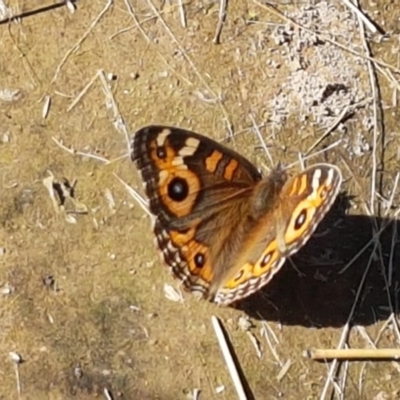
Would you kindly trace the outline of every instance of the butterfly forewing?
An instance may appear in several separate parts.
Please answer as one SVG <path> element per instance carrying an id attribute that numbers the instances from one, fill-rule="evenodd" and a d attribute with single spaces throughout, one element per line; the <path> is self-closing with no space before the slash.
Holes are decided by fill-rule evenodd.
<path id="1" fill-rule="evenodd" d="M 154 230 L 157 245 L 166 264 L 171 266 L 173 273 L 190 290 L 203 292 L 213 279 L 218 248 L 224 246 L 224 238 L 228 240 L 228 234 L 224 235 L 223 231 L 228 233 L 235 228 L 235 221 L 231 218 L 238 208 L 235 204 L 242 204 L 244 194 L 252 188 L 255 183 L 261 179 L 261 175 L 251 163 L 237 153 L 203 136 L 182 129 L 160 126 L 150 126 L 141 129 L 134 135 L 132 159 L 138 167 L 145 185 L 145 191 L 149 198 L 150 210 L 155 219 Z"/>

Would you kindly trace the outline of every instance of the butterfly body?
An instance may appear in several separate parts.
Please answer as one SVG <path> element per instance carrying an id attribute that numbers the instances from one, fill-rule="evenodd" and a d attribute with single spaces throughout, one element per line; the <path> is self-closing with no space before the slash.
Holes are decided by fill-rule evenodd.
<path id="1" fill-rule="evenodd" d="M 186 288 L 214 302 L 226 305 L 249 295 L 268 283 L 283 264 L 286 258 L 296 252 L 309 238 L 336 198 L 341 184 L 341 173 L 337 167 L 327 164 L 314 165 L 291 178 L 279 167 L 264 178 L 252 163 L 232 150 L 204 136 L 179 128 L 160 126 L 148 126 L 137 131 L 133 138 L 132 160 L 136 163 L 145 184 L 145 190 L 149 200 L 149 209 L 153 216 L 156 242 L 165 263 L 170 266 L 174 275 L 181 280 Z"/>

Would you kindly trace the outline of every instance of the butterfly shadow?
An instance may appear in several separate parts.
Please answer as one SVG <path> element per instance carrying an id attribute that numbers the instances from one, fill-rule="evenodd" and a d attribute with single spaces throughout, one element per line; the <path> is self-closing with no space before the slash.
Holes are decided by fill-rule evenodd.
<path id="1" fill-rule="evenodd" d="M 344 211 L 348 206 L 348 198 L 341 196 L 331 211 L 321 223 L 317 231 L 305 246 L 287 262 L 271 282 L 258 292 L 234 306 L 242 310 L 254 319 L 273 321 L 288 325 L 300 325 L 308 327 L 341 327 L 347 322 L 357 297 L 356 309 L 352 317 L 352 324 L 367 326 L 388 318 L 392 310 L 398 312 L 398 289 L 400 285 L 400 268 L 398 264 L 400 257 L 399 238 L 397 234 L 400 230 L 400 221 L 387 218 L 374 218 L 363 215 L 345 216 Z M 377 242 L 374 238 L 373 229 L 375 223 L 382 231 Z M 362 285 L 360 296 L 355 295 Z"/>

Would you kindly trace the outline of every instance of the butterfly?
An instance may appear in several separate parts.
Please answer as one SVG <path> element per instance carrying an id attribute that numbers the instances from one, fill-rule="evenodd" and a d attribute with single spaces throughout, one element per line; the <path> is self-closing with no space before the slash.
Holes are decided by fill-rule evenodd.
<path id="1" fill-rule="evenodd" d="M 227 305 L 250 295 L 268 283 L 284 264 L 285 259 L 295 253 L 305 244 L 336 199 L 343 178 L 338 167 L 328 164 L 316 164 L 289 178 L 280 166 L 264 178 L 251 162 L 234 151 L 209 138 L 193 132 L 175 127 L 161 126 L 145 126 L 133 135 L 131 158 L 141 174 L 153 219 L 155 241 L 163 260 L 171 269 L 173 275 L 181 281 L 186 289 L 218 304 Z"/>

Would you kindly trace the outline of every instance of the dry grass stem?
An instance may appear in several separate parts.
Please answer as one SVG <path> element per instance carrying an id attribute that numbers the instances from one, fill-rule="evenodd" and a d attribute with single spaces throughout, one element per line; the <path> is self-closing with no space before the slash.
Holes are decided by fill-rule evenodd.
<path id="1" fill-rule="evenodd" d="M 222 329 L 221 324 L 218 318 L 212 315 L 211 319 L 214 330 L 220 347 L 227 366 L 237 393 L 239 400 L 248 400 L 245 392 L 238 372 L 228 346 L 224 333 Z"/>
<path id="2" fill-rule="evenodd" d="M 91 158 L 95 160 L 99 161 L 105 164 L 106 165 L 111 164 L 109 163 L 113 162 L 105 158 L 94 154 L 82 152 L 69 148 L 66 146 L 59 140 L 53 137 L 51 139 L 62 149 L 68 152 L 69 154 L 74 155 L 78 155 L 84 157 Z"/>
<path id="3" fill-rule="evenodd" d="M 186 16 L 184 5 L 182 0 L 178 0 L 178 5 L 180 17 L 182 27 L 186 28 L 187 27 Z"/>
<path id="4" fill-rule="evenodd" d="M 81 100 L 91 87 L 95 81 L 99 78 L 100 71 L 97 71 L 90 81 L 87 84 L 69 106 L 67 109 L 67 112 L 70 112 Z"/>
<path id="5" fill-rule="evenodd" d="M 137 191 L 130 186 L 116 174 L 113 175 L 122 183 L 122 184 L 128 192 L 136 201 L 143 210 L 151 217 L 152 217 L 152 215 L 149 210 L 148 205 L 148 201 L 141 196 Z"/>
<path id="6" fill-rule="evenodd" d="M 227 15 L 227 0 L 220 0 L 220 4 L 218 17 L 218 21 L 215 34 L 213 39 L 213 43 L 216 44 L 220 44 L 220 40 L 223 26 L 224 23 Z"/>
<path id="7" fill-rule="evenodd" d="M 251 113 L 249 116 L 251 120 L 253 125 L 253 129 L 257 136 L 261 144 L 261 145 L 265 152 L 270 163 L 271 167 L 274 167 L 274 163 L 271 155 L 269 151 L 265 141 L 260 132 L 258 125 L 257 125 L 253 115 Z"/>
<path id="8" fill-rule="evenodd" d="M 378 31 L 376 27 L 362 11 L 355 5 L 349 0 L 342 0 L 342 2 L 354 12 L 362 23 L 373 33 L 377 33 Z"/>
<path id="9" fill-rule="evenodd" d="M 46 119 L 49 113 L 50 109 L 51 101 L 51 97 L 49 96 L 45 96 L 44 101 L 45 101 L 42 112 L 42 118 L 45 119 Z"/>
<path id="10" fill-rule="evenodd" d="M 246 333 L 250 340 L 252 344 L 255 349 L 257 357 L 261 359 L 262 357 L 262 353 L 260 343 L 252 332 L 248 331 Z"/>
<path id="11" fill-rule="evenodd" d="M 312 349 L 306 351 L 304 355 L 305 357 L 310 358 L 314 360 L 318 360 L 322 361 L 327 360 L 368 360 L 372 361 L 385 360 L 400 360 L 400 349 Z"/>
<path id="12" fill-rule="evenodd" d="M 283 364 L 283 363 L 279 357 L 278 353 L 276 349 L 276 346 L 272 344 L 272 342 L 269 336 L 269 333 L 271 333 L 273 338 L 274 338 L 275 344 L 279 343 L 277 338 L 275 334 L 269 326 L 266 321 L 262 321 L 263 329 L 262 333 L 265 338 L 269 348 L 270 348 L 271 353 L 277 362 L 282 368 Z"/>
<path id="13" fill-rule="evenodd" d="M 131 149 L 131 144 L 130 137 L 127 126 L 123 117 L 119 110 L 117 103 L 111 90 L 108 83 L 103 70 L 99 70 L 99 75 L 106 98 L 106 105 L 112 110 L 113 114 L 113 120 L 114 118 L 113 124 L 117 131 L 123 134 L 125 139 L 126 144 L 128 153 L 130 153 Z"/>
<path id="14" fill-rule="evenodd" d="M 341 142 L 342 144 L 342 139 L 340 139 L 338 140 L 326 147 L 314 153 L 310 154 L 306 156 L 302 156 L 302 163 L 303 163 L 308 160 L 321 155 L 322 154 L 328 152 L 339 145 Z M 300 164 L 301 164 L 300 160 L 295 162 L 294 162 L 287 165 L 287 168 L 292 168 L 297 165 Z"/>
<path id="15" fill-rule="evenodd" d="M 284 364 L 278 374 L 276 378 L 279 383 L 284 377 L 285 377 L 289 370 L 292 364 L 292 363 L 291 359 L 288 359 Z"/>

